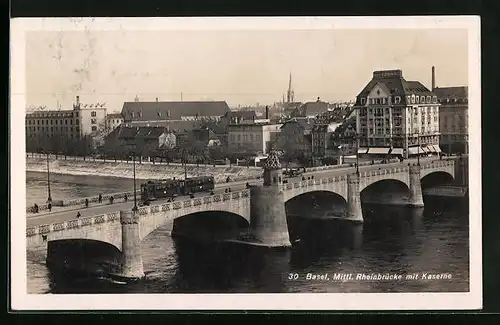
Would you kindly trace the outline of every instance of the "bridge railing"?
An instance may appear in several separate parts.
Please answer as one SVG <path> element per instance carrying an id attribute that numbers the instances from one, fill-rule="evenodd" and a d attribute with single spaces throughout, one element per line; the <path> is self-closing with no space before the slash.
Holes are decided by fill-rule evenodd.
<path id="1" fill-rule="evenodd" d="M 115 212 L 104 214 L 88 217 L 69 220 L 63 222 L 48 224 L 43 224 L 38 226 L 26 228 L 26 236 L 28 237 L 37 235 L 41 235 L 56 231 L 60 231 L 68 229 L 72 229 L 87 226 L 120 220 L 120 211 L 115 211 Z"/>
<path id="2" fill-rule="evenodd" d="M 210 196 L 198 197 L 150 206 L 146 206 L 139 208 L 138 213 L 141 216 L 174 210 L 176 210 L 198 206 L 207 205 L 214 203 L 224 202 L 238 200 L 250 197 L 250 191 L 246 188 L 245 190 L 234 192 L 215 194 Z M 111 213 L 69 220 L 59 223 L 45 224 L 33 227 L 28 227 L 26 230 L 26 236 L 28 237 L 38 235 L 42 235 L 50 232 L 59 231 L 87 226 L 120 220 L 120 211 L 116 211 Z"/>
<path id="3" fill-rule="evenodd" d="M 319 177 L 309 178 L 306 180 L 290 183 L 286 183 L 282 185 L 282 190 L 289 190 L 308 187 L 315 186 L 323 184 L 329 184 L 333 183 L 347 180 L 347 175 L 339 175 L 337 176 L 323 177 Z M 377 170 L 365 171 L 359 173 L 360 177 L 371 177 L 385 175 L 395 174 L 405 172 L 409 172 L 409 165 L 401 165 L 403 166 L 391 167 L 385 168 L 381 167 Z M 453 161 L 443 160 L 434 160 L 432 161 L 428 161 L 421 165 L 421 169 L 427 169 L 431 168 L 444 167 L 448 166 L 453 165 Z"/>
<path id="4" fill-rule="evenodd" d="M 61 200 L 52 202 L 52 207 L 61 206 L 63 207 L 85 205 L 85 199 L 88 199 L 89 203 L 99 203 L 99 196 L 98 196 L 68 200 Z M 127 191 L 129 192 L 111 193 L 102 195 L 102 202 L 108 202 L 110 197 L 113 196 L 113 199 L 123 199 L 127 195 L 129 199 L 133 198 L 134 192 L 132 191 Z M 44 211 L 48 210 L 48 203 L 38 205 L 38 211 Z M 33 205 L 26 208 L 26 213 L 35 213 L 35 209 Z M 135 192 L 140 196 L 140 189 Z"/>

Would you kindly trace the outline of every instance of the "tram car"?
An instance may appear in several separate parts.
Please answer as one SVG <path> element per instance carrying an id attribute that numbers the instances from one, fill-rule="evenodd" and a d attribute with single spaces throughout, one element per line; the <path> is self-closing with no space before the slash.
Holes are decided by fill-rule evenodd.
<path id="1" fill-rule="evenodd" d="M 173 199 L 177 196 L 182 195 L 188 195 L 203 192 L 210 192 L 214 190 L 215 186 L 214 176 L 198 176 L 200 177 L 195 177 L 184 180 L 168 179 L 149 181 L 141 185 L 141 200 L 142 204 L 147 205 L 152 201 L 164 199 L 166 198 Z"/>

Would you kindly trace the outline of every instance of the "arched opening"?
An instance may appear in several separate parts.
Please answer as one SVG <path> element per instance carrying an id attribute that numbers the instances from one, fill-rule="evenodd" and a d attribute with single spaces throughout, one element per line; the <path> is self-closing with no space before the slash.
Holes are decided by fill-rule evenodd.
<path id="1" fill-rule="evenodd" d="M 342 196 L 336 193 L 327 191 L 314 191 L 299 195 L 289 200 L 285 203 L 285 207 L 287 218 L 287 222 L 290 239 L 293 243 L 301 241 L 308 241 L 312 238 L 317 237 L 319 229 L 330 229 L 329 225 L 334 228 L 338 226 L 336 222 L 344 217 L 347 209 L 347 202 Z M 327 237 L 335 236 L 335 232 L 329 230 L 325 233 L 320 234 Z"/>
<path id="2" fill-rule="evenodd" d="M 102 241 L 82 239 L 70 239 L 64 240 L 48 241 L 46 264 L 54 280 L 70 277 L 89 277 L 104 276 L 119 271 L 121 255 L 121 251 L 113 245 Z"/>
<path id="3" fill-rule="evenodd" d="M 249 227 L 249 222 L 240 215 L 224 211 L 204 211 L 183 216 L 174 220 L 171 234 L 173 238 L 185 237 L 198 240 L 211 242 L 234 238 L 242 231 Z"/>
<path id="4" fill-rule="evenodd" d="M 329 219 L 342 216 L 347 206 L 346 200 L 340 195 L 336 193 L 327 191 L 313 191 L 296 196 L 286 202 L 285 207 L 287 216 L 298 216 L 311 219 Z"/>
<path id="5" fill-rule="evenodd" d="M 397 205 L 406 204 L 409 197 L 409 190 L 408 186 L 404 183 L 398 180 L 390 179 L 386 179 L 374 183 L 368 186 L 361 191 L 360 196 L 361 201 L 362 205 L 371 204 L 392 204 Z"/>
<path id="6" fill-rule="evenodd" d="M 421 184 L 422 190 L 433 188 L 440 186 L 443 186 L 450 185 L 454 184 L 454 179 L 452 175 L 446 172 L 438 171 L 439 172 L 434 172 L 427 175 L 421 179 Z"/>

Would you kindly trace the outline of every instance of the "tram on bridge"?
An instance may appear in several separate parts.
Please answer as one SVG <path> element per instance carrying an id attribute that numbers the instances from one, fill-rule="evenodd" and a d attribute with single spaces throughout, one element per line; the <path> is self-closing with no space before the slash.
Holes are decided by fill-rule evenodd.
<path id="1" fill-rule="evenodd" d="M 202 192 L 212 192 L 215 187 L 215 181 L 213 176 L 200 176 L 184 179 L 185 180 L 172 179 L 168 179 L 149 181 L 141 185 L 141 202 L 145 205 L 149 205 L 150 202 L 155 200 L 168 198 L 173 199 L 178 196 L 183 195 L 189 195 Z"/>

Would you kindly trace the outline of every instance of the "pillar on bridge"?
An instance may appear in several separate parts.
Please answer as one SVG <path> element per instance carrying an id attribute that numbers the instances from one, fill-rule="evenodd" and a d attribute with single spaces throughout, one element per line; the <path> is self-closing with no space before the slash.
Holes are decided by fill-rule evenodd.
<path id="1" fill-rule="evenodd" d="M 410 189 L 409 206 L 420 207 L 424 206 L 421 184 L 420 179 L 420 166 L 414 164 L 409 166 L 409 181 Z"/>
<path id="2" fill-rule="evenodd" d="M 136 280 L 144 277 L 143 263 L 142 258 L 139 231 L 139 216 L 136 212 L 128 211 L 120 211 L 120 220 L 122 228 L 122 248 L 121 271 L 118 276 L 125 279 Z"/>
<path id="3" fill-rule="evenodd" d="M 250 188 L 251 194 L 251 206 L 250 231 L 257 240 L 257 244 L 270 247 L 284 247 L 291 246 L 288 229 L 285 209 L 284 194 L 281 187 L 282 183 L 282 171 L 279 159 L 273 151 L 269 155 L 264 167 L 264 187 L 253 186 Z"/>
<path id="4" fill-rule="evenodd" d="M 359 175 L 355 174 L 348 174 L 347 177 L 347 187 L 348 185 L 347 198 L 348 205 L 347 214 L 347 219 L 362 224 L 363 220 L 360 195 L 359 186 Z"/>

